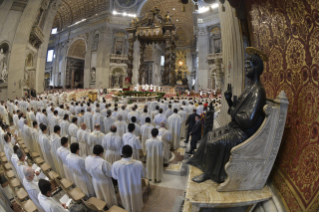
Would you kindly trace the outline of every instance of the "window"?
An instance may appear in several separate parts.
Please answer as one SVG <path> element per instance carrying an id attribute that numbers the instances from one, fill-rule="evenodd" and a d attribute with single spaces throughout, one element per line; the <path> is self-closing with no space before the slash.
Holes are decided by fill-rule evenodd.
<path id="1" fill-rule="evenodd" d="M 47 58 L 47 62 L 52 62 L 53 61 L 54 51 L 55 50 L 48 50 Z"/>
<path id="2" fill-rule="evenodd" d="M 53 28 L 51 32 L 51 34 L 57 34 L 57 28 Z"/>
<path id="3" fill-rule="evenodd" d="M 163 56 L 161 56 L 161 66 L 164 66 L 165 64 L 165 57 Z"/>
<path id="4" fill-rule="evenodd" d="M 203 19 L 198 19 L 198 23 L 203 23 Z"/>

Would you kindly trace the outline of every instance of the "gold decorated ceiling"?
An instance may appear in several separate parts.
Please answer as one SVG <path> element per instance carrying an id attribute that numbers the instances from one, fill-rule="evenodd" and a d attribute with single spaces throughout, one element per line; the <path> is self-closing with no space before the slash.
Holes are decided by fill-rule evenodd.
<path id="1" fill-rule="evenodd" d="M 182 4 L 177 0 L 148 0 L 144 5 L 141 11 L 140 16 L 144 16 L 145 13 L 149 13 L 150 9 L 151 9 L 155 6 L 159 6 L 158 7 L 161 11 L 160 15 L 161 14 L 163 18 L 167 11 L 169 11 L 169 12 L 172 17 L 171 16 L 172 23 L 176 25 L 177 29 L 177 34 L 179 38 L 179 41 L 177 41 L 177 46 L 192 46 L 194 41 L 194 22 L 193 15 L 194 9 L 194 5 L 191 0 L 185 7 L 186 8 L 185 12 L 181 12 L 182 6 Z M 175 8 L 175 10 L 172 9 Z"/>
<path id="2" fill-rule="evenodd" d="M 58 32 L 73 24 L 77 22 L 90 17 L 100 12 L 107 10 L 109 6 L 109 0 L 62 0 L 62 3 L 60 7 L 59 7 L 54 21 L 53 28 L 58 28 Z"/>
<path id="3" fill-rule="evenodd" d="M 85 59 L 86 45 L 85 41 L 81 39 L 78 39 L 74 41 L 70 47 L 68 51 L 68 57 L 78 58 L 81 59 Z"/>

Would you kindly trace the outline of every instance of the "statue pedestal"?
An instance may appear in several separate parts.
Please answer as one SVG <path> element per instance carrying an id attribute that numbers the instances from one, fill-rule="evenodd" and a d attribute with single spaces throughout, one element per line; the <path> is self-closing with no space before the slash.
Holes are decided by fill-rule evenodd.
<path id="1" fill-rule="evenodd" d="M 187 90 L 189 89 L 187 85 L 176 85 L 175 88 L 175 92 L 178 93 L 180 92 L 183 93 Z"/>
<path id="2" fill-rule="evenodd" d="M 215 211 L 222 211 L 220 208 L 223 208 L 224 211 L 239 211 L 243 210 L 248 212 L 252 212 L 257 203 L 265 201 L 271 198 L 272 194 L 270 189 L 267 185 L 261 190 L 240 191 L 230 192 L 218 192 L 217 190 L 218 184 L 211 180 L 208 180 L 202 183 L 196 183 L 192 181 L 192 178 L 199 175 L 203 173 L 200 169 L 189 165 L 189 174 L 184 206 L 183 212 L 199 212 L 203 208 L 219 208 Z"/>

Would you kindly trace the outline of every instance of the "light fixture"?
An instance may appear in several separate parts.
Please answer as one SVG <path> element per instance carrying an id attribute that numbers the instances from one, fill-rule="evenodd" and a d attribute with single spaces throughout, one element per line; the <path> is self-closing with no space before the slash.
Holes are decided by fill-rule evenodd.
<path id="1" fill-rule="evenodd" d="M 126 16 L 128 14 L 125 12 L 121 15 Z"/>
<path id="2" fill-rule="evenodd" d="M 183 61 L 179 61 L 178 65 L 179 63 L 179 66 L 183 66 Z"/>
<path id="3" fill-rule="evenodd" d="M 116 15 L 118 13 L 115 11 L 113 11 L 113 15 Z"/>
<path id="4" fill-rule="evenodd" d="M 175 8 L 174 8 L 171 10 L 175 10 Z"/>
<path id="5" fill-rule="evenodd" d="M 177 18 L 176 21 L 179 21 Z"/>

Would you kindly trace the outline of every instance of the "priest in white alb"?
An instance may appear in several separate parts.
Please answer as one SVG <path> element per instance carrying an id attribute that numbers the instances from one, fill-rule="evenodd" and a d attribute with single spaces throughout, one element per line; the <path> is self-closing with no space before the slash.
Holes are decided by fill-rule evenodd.
<path id="1" fill-rule="evenodd" d="M 61 129 L 59 125 L 55 125 L 53 130 L 54 130 L 52 134 L 51 135 L 51 154 L 52 154 L 56 169 L 56 172 L 63 178 L 65 177 L 64 168 L 63 170 L 63 165 L 62 161 L 58 159 L 58 156 L 57 151 L 60 146 L 61 148 L 61 142 L 60 131 Z"/>
<path id="2" fill-rule="evenodd" d="M 61 123 L 60 122 L 61 131 L 60 133 L 61 137 L 68 137 L 66 138 L 70 139 L 69 128 L 70 124 L 69 119 L 69 115 L 67 114 L 65 114 Z"/>
<path id="3" fill-rule="evenodd" d="M 82 157 L 83 156 L 88 156 L 89 154 L 89 147 L 87 142 L 89 138 L 90 135 L 86 128 L 86 124 L 82 122 L 80 128 L 77 133 L 78 142 L 80 146 L 80 151 L 79 155 Z"/>
<path id="4" fill-rule="evenodd" d="M 169 117 L 167 122 L 169 131 L 172 133 L 173 140 L 172 141 L 172 148 L 175 150 L 179 148 L 180 142 L 180 138 L 181 128 L 182 120 L 180 116 L 178 114 L 178 110 L 176 109 L 174 109 L 174 113 Z"/>
<path id="5" fill-rule="evenodd" d="M 125 145 L 122 149 L 122 155 L 124 157 L 120 160 L 115 162 L 112 166 L 112 177 L 118 181 L 119 192 L 121 197 L 122 203 L 125 209 L 130 212 L 141 212 L 143 207 L 142 190 L 142 179 L 145 175 L 143 166 L 142 162 L 132 159 L 133 150 L 131 146 Z"/>
<path id="6" fill-rule="evenodd" d="M 72 122 L 69 127 L 69 130 L 68 130 L 71 137 L 71 144 L 77 142 L 77 131 L 79 130 L 77 124 L 77 117 L 73 117 L 72 120 Z"/>
<path id="7" fill-rule="evenodd" d="M 83 120 L 86 125 L 86 128 L 90 130 L 91 131 L 93 131 L 92 116 L 91 109 L 89 106 L 83 116 Z"/>
<path id="8" fill-rule="evenodd" d="M 27 148 L 33 152 L 35 151 L 33 147 L 32 138 L 32 131 L 30 127 L 29 128 L 27 119 L 24 119 L 24 125 L 22 129 L 22 134 L 24 142 L 27 147 Z"/>
<path id="9" fill-rule="evenodd" d="M 101 145 L 102 145 L 102 142 L 104 138 L 105 134 L 103 134 L 100 130 L 101 128 L 99 124 L 95 124 L 94 129 L 94 130 L 89 136 L 88 149 L 88 153 L 90 156 L 93 152 L 93 147 L 98 144 Z"/>
<path id="10" fill-rule="evenodd" d="M 127 132 L 127 125 L 125 121 L 123 121 L 123 119 L 122 115 L 118 115 L 118 120 L 114 122 L 114 124 L 117 128 L 117 130 L 116 134 L 121 137 Z"/>
<path id="11" fill-rule="evenodd" d="M 102 146 L 100 145 L 95 145 L 93 149 L 93 155 L 88 156 L 85 160 L 85 166 L 86 170 L 92 177 L 92 181 L 95 193 L 97 198 L 106 202 L 107 203 L 107 207 L 110 208 L 114 205 L 117 205 L 117 200 L 114 187 L 112 181 L 112 173 L 111 166 L 108 162 L 104 160 L 103 155 L 104 157 L 104 150 Z"/>
<path id="12" fill-rule="evenodd" d="M 170 151 L 171 147 L 172 135 L 166 128 L 166 125 L 163 121 L 160 125 L 159 134 L 159 136 L 163 142 L 163 152 L 164 164 L 168 164 L 170 157 Z"/>
<path id="13" fill-rule="evenodd" d="M 187 114 L 185 110 L 184 112 L 184 108 L 183 110 L 182 106 L 178 112 L 179 117 L 180 116 L 182 120 L 181 129 L 181 136 L 182 138 L 186 138 L 186 125 L 185 125 L 187 118 Z"/>
<path id="14" fill-rule="evenodd" d="M 40 191 L 37 178 L 35 176 L 35 172 L 31 167 L 27 167 L 24 169 L 24 173 L 25 177 L 23 180 L 23 185 L 29 196 L 35 205 L 36 205 L 38 212 L 45 212 L 45 211 L 40 204 L 38 198 Z"/>
<path id="15" fill-rule="evenodd" d="M 104 120 L 104 119 L 100 112 L 100 110 L 101 109 L 97 108 L 92 116 L 92 123 L 93 127 L 97 124 L 99 124 L 102 128 L 104 124 L 104 122 L 103 124 Z"/>
<path id="16" fill-rule="evenodd" d="M 104 119 L 104 131 L 106 134 L 110 132 L 110 127 L 114 124 L 115 120 L 112 116 L 112 112 L 111 110 L 107 110 L 106 114 L 107 112 L 107 114 L 105 118 Z"/>
<path id="17" fill-rule="evenodd" d="M 141 133 L 142 147 L 143 151 L 145 152 L 146 150 L 145 143 L 147 139 L 151 138 L 151 131 L 154 127 L 151 123 L 151 119 L 148 117 L 147 117 L 144 125 L 142 125 L 140 129 Z"/>
<path id="18" fill-rule="evenodd" d="M 163 141 L 157 138 L 158 132 L 159 132 L 157 128 L 153 128 L 151 132 L 152 136 L 152 138 L 148 139 L 146 142 L 146 160 L 147 178 L 156 182 L 160 182 L 162 178 L 163 174 Z"/>
<path id="19" fill-rule="evenodd" d="M 76 186 L 80 188 L 85 194 L 85 195 L 90 197 L 95 196 L 95 193 L 91 177 L 85 168 L 85 160 L 81 157 L 79 155 L 79 144 L 77 143 L 72 143 L 70 148 L 72 152 L 68 155 L 67 160 L 68 166 L 70 170 L 73 175 L 74 181 Z"/>
<path id="20" fill-rule="evenodd" d="M 45 125 L 41 125 L 41 130 L 42 132 L 39 137 L 39 142 L 44 158 L 43 158 L 51 167 L 54 171 L 56 171 L 56 167 L 55 166 L 54 160 L 51 153 L 51 145 L 49 136 L 47 134 L 47 126 Z"/>
<path id="21" fill-rule="evenodd" d="M 53 116 L 50 117 L 50 133 L 53 133 L 54 131 L 54 127 L 57 125 L 59 125 L 59 121 L 58 112 L 59 111 L 55 110 Z"/>
<path id="22" fill-rule="evenodd" d="M 112 125 L 110 129 L 111 131 L 107 134 L 104 137 L 102 143 L 103 148 L 106 149 L 105 156 L 105 160 L 109 162 L 111 165 L 116 161 L 120 160 L 121 158 L 121 149 L 123 145 L 122 138 L 116 134 L 117 129 L 115 125 Z"/>
<path id="23" fill-rule="evenodd" d="M 167 120 L 165 115 L 163 114 L 163 110 L 161 107 L 159 110 L 159 114 L 155 115 L 154 119 L 154 123 L 157 128 L 161 127 L 160 126 L 160 123 L 163 122 L 165 122 L 165 124 Z"/>
<path id="24" fill-rule="evenodd" d="M 57 150 L 58 160 L 62 162 L 63 164 L 63 168 L 66 178 L 75 183 L 72 172 L 69 169 L 68 165 L 67 160 L 66 161 L 68 155 L 70 154 L 70 150 L 68 148 L 68 138 L 64 137 L 62 137 L 61 140 L 61 145 Z"/>
<path id="25" fill-rule="evenodd" d="M 133 149 L 133 159 L 138 160 L 139 160 L 140 157 L 139 152 L 141 149 L 141 145 L 139 140 L 134 133 L 135 127 L 136 126 L 132 123 L 131 122 L 128 126 L 128 132 L 124 134 L 122 140 L 123 138 L 123 144 L 126 145 L 130 145 Z"/>

